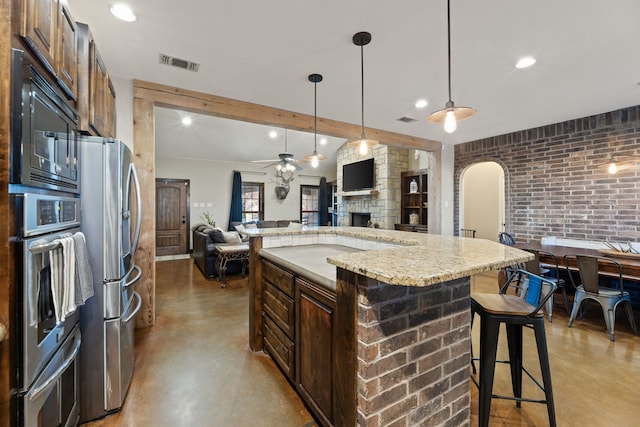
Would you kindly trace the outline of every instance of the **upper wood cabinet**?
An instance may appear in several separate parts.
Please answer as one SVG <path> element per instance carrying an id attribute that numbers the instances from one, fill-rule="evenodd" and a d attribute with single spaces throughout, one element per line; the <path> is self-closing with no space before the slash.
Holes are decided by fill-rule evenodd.
<path id="1" fill-rule="evenodd" d="M 21 27 L 20 34 L 36 56 L 47 70 L 56 77 L 58 83 L 68 97 L 75 100 L 78 92 L 77 83 L 78 70 L 77 55 L 77 26 L 70 13 L 66 4 L 57 0 L 22 0 Z"/>
<path id="2" fill-rule="evenodd" d="M 75 100 L 77 93 L 78 65 L 78 45 L 77 26 L 70 13 L 66 4 L 60 7 L 58 38 L 59 36 L 58 51 L 58 57 L 56 73 L 60 83 L 66 91 L 72 94 Z"/>
<path id="3" fill-rule="evenodd" d="M 115 100 L 116 94 L 108 72 L 91 32 L 86 24 L 78 23 L 78 41 L 79 89 L 78 110 L 80 117 L 79 129 L 88 133 L 105 137 L 116 137 L 116 105 Z"/>

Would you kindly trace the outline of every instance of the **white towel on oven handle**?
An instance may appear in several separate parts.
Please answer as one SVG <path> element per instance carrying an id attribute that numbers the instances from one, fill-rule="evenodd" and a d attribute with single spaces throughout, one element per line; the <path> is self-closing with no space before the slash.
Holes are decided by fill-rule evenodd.
<path id="1" fill-rule="evenodd" d="M 75 242 L 72 237 L 66 237 L 61 239 L 60 239 L 63 249 L 64 271 L 64 286 L 62 312 L 61 320 L 64 321 L 67 316 L 76 310 L 75 296 L 76 282 L 76 257 Z"/>
<path id="2" fill-rule="evenodd" d="M 86 300 L 94 295 L 93 277 L 86 246 L 86 240 L 84 234 L 81 232 L 76 232 L 72 237 L 75 243 L 76 269 L 75 296 L 75 302 L 77 306 L 83 305 L 86 301 Z"/>
<path id="3" fill-rule="evenodd" d="M 77 308 L 75 300 L 76 274 L 76 266 L 75 243 L 72 237 L 64 237 L 56 240 L 61 246 L 51 251 L 51 283 L 53 300 L 57 323 L 63 322 L 69 314 L 73 313 Z"/>

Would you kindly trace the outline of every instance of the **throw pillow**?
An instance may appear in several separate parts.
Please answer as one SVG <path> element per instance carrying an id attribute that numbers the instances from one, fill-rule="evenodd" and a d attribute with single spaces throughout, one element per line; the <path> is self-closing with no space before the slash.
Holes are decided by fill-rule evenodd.
<path id="1" fill-rule="evenodd" d="M 226 243 L 222 230 L 215 228 L 208 232 L 211 239 L 213 243 Z"/>
<path id="2" fill-rule="evenodd" d="M 296 230 L 302 230 L 302 224 L 300 223 L 290 222 L 287 228 L 289 229 Z"/>
<path id="3" fill-rule="evenodd" d="M 243 243 L 238 233 L 234 231 L 231 232 L 223 232 L 224 239 L 226 243 L 239 245 Z"/>
<path id="4" fill-rule="evenodd" d="M 241 224 L 239 224 L 235 226 L 235 230 L 239 232 L 243 231 L 245 228 L 245 226 Z"/>
<path id="5" fill-rule="evenodd" d="M 248 223 L 245 228 L 248 229 L 256 229 L 258 228 L 256 223 Z"/>

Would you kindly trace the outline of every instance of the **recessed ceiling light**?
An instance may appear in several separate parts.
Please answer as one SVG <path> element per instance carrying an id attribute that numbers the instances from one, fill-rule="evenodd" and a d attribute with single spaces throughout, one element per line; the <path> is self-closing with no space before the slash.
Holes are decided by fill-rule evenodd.
<path id="1" fill-rule="evenodd" d="M 419 99 L 421 100 L 416 101 L 415 106 L 417 108 L 425 108 L 428 104 L 427 100 L 423 99 Z"/>
<path id="2" fill-rule="evenodd" d="M 277 132 L 274 130 L 273 130 L 269 132 L 269 136 L 270 138 L 275 139 L 277 136 Z"/>
<path id="3" fill-rule="evenodd" d="M 116 17 L 121 20 L 128 22 L 133 22 L 137 20 L 137 17 L 129 6 L 119 3 L 117 4 L 113 4 L 110 8 L 111 13 Z"/>
<path id="4" fill-rule="evenodd" d="M 532 57 L 525 57 L 520 59 L 517 63 L 515 67 L 519 69 L 527 68 L 535 64 L 536 60 Z"/>
<path id="5" fill-rule="evenodd" d="M 182 124 L 186 126 L 189 126 L 192 122 L 192 121 L 191 117 L 187 116 L 186 116 L 182 118 Z"/>
<path id="6" fill-rule="evenodd" d="M 326 145 L 327 143 L 327 139 L 325 138 L 321 138 L 320 140 L 320 144 L 322 145 Z"/>

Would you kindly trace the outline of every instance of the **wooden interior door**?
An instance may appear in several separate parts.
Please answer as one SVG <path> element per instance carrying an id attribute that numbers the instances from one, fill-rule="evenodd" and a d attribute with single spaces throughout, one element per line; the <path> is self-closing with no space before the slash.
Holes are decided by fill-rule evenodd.
<path id="1" fill-rule="evenodd" d="M 188 252 L 190 222 L 189 217 L 189 205 L 190 181 L 182 179 L 170 179 L 156 178 L 156 256 L 165 255 L 184 254 Z"/>

